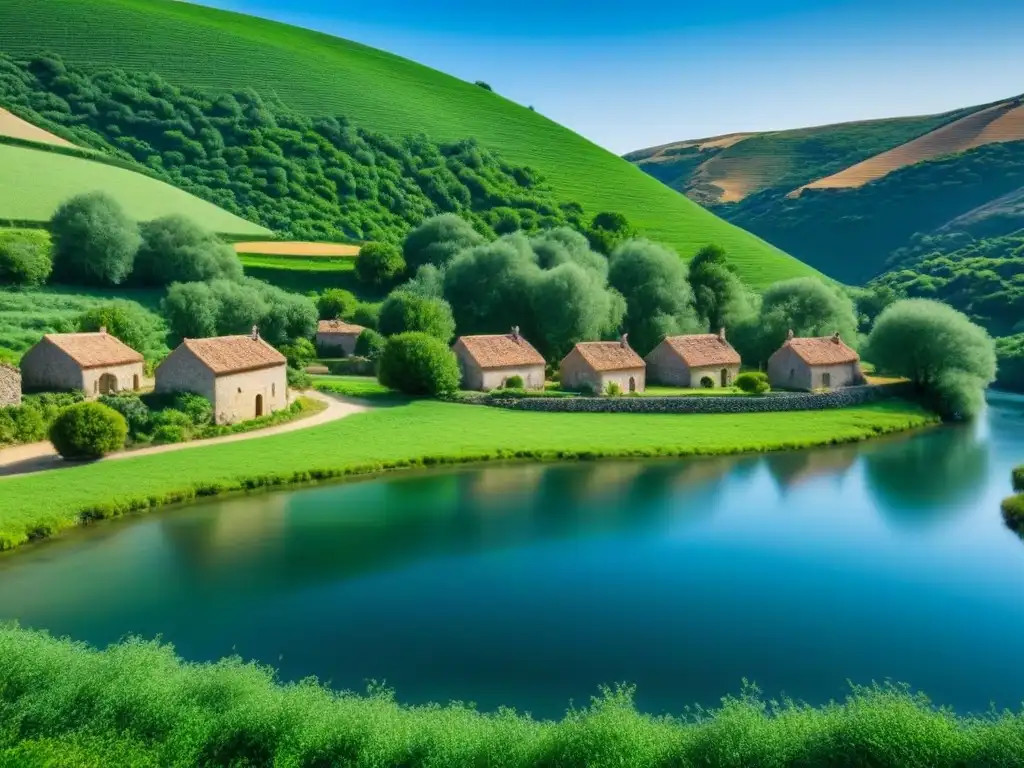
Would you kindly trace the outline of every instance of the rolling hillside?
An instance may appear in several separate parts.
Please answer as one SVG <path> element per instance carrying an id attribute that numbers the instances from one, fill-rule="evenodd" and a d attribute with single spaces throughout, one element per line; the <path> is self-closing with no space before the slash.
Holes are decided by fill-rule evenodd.
<path id="1" fill-rule="evenodd" d="M 99 189 L 107 192 L 117 199 L 132 217 L 142 221 L 173 213 L 186 214 L 213 231 L 234 235 L 267 235 L 269 230 L 236 216 L 173 186 L 139 173 L 104 163 L 42 149 L 0 144 L 0 220 L 41 223 L 49 221 L 57 207 L 70 196 Z"/>
<path id="2" fill-rule="evenodd" d="M 72 143 L 26 121 L 4 109 L 0 107 L 0 137 L 6 137 L 24 141 L 28 141 L 65 147 L 74 147 Z"/>
<path id="3" fill-rule="evenodd" d="M 723 245 L 747 282 L 761 286 L 778 279 L 813 273 L 810 268 L 748 233 L 726 223 L 621 159 L 535 112 L 481 88 L 388 53 L 312 31 L 169 0 L 0 0 L 0 51 L 17 57 L 53 51 L 72 64 L 87 66 L 113 65 L 157 73 L 173 83 L 221 93 L 251 88 L 309 116 L 343 115 L 361 127 L 397 136 L 427 133 L 434 141 L 454 141 L 472 137 L 511 163 L 530 166 L 543 175 L 560 200 L 579 202 L 589 214 L 607 210 L 623 213 L 644 235 L 668 243 L 687 257 L 709 241 Z"/>

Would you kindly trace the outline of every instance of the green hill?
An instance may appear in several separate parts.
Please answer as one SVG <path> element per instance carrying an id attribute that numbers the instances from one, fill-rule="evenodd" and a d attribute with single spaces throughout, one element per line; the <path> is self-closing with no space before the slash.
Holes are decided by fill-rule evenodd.
<path id="1" fill-rule="evenodd" d="M 234 235 L 267 235 L 269 230 L 232 214 L 171 185 L 121 167 L 56 152 L 46 149 L 0 144 L 0 220 L 41 223 L 49 221 L 57 207 L 70 196 L 99 189 L 106 191 L 118 200 L 133 218 L 144 221 L 175 212 L 188 215 L 212 231 Z"/>
<path id="2" fill-rule="evenodd" d="M 454 141 L 472 137 L 511 163 L 531 166 L 547 180 L 560 200 L 579 202 L 589 214 L 605 210 L 622 212 L 644 235 L 670 244 L 687 257 L 705 243 L 716 242 L 726 248 L 745 279 L 756 286 L 814 271 L 745 231 L 726 223 L 609 152 L 531 110 L 484 89 L 388 53 L 312 31 L 255 18 L 168 0 L 0 0 L 0 51 L 19 57 L 53 50 L 72 64 L 88 66 L 113 65 L 158 73 L 174 84 L 222 92 L 252 88 L 312 117 L 331 113 L 351 118 L 357 126 L 397 136 L 426 132 L 434 141 Z"/>

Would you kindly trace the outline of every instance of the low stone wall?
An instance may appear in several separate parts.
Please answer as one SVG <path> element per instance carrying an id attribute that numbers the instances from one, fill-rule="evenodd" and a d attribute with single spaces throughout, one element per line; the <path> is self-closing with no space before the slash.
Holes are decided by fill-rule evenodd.
<path id="1" fill-rule="evenodd" d="M 510 409 L 556 412 L 685 413 L 736 413 L 820 410 L 855 406 L 910 394 L 907 384 L 888 384 L 859 386 L 818 393 L 799 393 L 775 392 L 759 396 L 598 397 L 533 397 L 511 398 L 483 395 L 479 398 L 465 398 L 461 401 Z"/>

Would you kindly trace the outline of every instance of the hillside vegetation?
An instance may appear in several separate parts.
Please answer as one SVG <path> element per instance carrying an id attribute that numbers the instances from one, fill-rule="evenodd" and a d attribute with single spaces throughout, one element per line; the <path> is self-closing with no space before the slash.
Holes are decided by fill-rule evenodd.
<path id="1" fill-rule="evenodd" d="M 579 203 L 589 216 L 605 210 L 623 213 L 644 235 L 669 244 L 687 257 L 712 241 L 725 248 L 745 279 L 755 286 L 812 272 L 807 267 L 738 228 L 732 227 L 617 157 L 529 109 L 513 103 L 492 92 L 390 54 L 316 32 L 170 0 L 6 0 L 0 4 L 0 50 L 21 57 L 54 50 L 68 62 L 93 67 L 109 65 L 157 73 L 179 87 L 199 87 L 212 94 L 254 88 L 267 101 L 279 99 L 282 105 L 308 116 L 345 116 L 362 130 L 382 132 L 394 138 L 425 133 L 435 142 L 458 142 L 473 137 L 484 150 L 497 152 L 505 162 L 529 167 L 546 179 L 559 201 Z"/>

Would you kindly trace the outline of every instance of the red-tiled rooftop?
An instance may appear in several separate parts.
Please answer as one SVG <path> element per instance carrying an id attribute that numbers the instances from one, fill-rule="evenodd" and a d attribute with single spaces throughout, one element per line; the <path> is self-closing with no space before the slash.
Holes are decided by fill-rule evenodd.
<path id="1" fill-rule="evenodd" d="M 741 361 L 740 356 L 728 341 L 716 334 L 695 334 L 666 337 L 665 341 L 690 368 L 696 367 L 726 365 L 739 365 Z"/>
<path id="2" fill-rule="evenodd" d="M 43 338 L 69 356 L 83 369 L 120 365 L 143 362 L 144 356 L 105 331 L 95 332 L 60 334 L 47 334 Z"/>
<path id="3" fill-rule="evenodd" d="M 321 320 L 318 324 L 318 333 L 353 334 L 357 335 L 362 333 L 366 329 L 363 326 L 346 322 L 342 320 Z"/>
<path id="4" fill-rule="evenodd" d="M 810 365 L 827 365 L 849 363 L 859 361 L 859 356 L 857 352 L 845 344 L 837 334 L 829 337 L 816 337 L 796 338 L 788 339 L 784 346 L 790 347 L 804 362 Z"/>
<path id="5" fill-rule="evenodd" d="M 216 375 L 236 373 L 286 365 L 286 358 L 262 339 L 245 335 L 196 339 L 186 339 L 181 343 L 189 350 Z"/>
<path id="6" fill-rule="evenodd" d="M 536 349 L 519 334 L 504 334 L 500 335 L 483 335 L 461 336 L 455 344 L 461 343 L 476 363 L 483 369 L 530 365 L 544 365 L 544 359 Z"/>
<path id="7" fill-rule="evenodd" d="M 592 369 L 596 371 L 606 371 L 645 368 L 645 362 L 632 348 L 620 341 L 602 341 L 600 342 L 581 342 L 576 344 L 575 348 Z"/>

